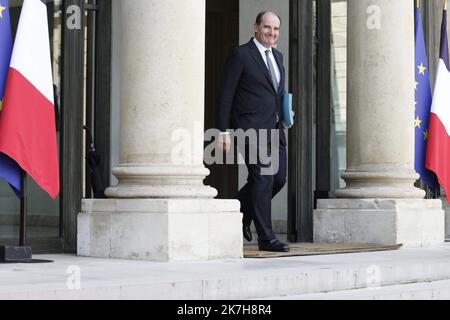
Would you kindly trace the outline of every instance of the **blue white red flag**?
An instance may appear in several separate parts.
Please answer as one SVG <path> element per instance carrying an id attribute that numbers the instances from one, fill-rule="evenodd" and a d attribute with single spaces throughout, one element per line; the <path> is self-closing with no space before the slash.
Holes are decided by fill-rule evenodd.
<path id="1" fill-rule="evenodd" d="M 15 40 L 9 69 L 2 114 L 0 121 L 0 151 L 7 155 L 19 164 L 21 168 L 31 176 L 39 186 L 47 192 L 52 198 L 56 198 L 59 193 L 59 170 L 55 118 L 52 72 L 46 1 L 42 0 L 24 0 Z"/>
<path id="2" fill-rule="evenodd" d="M 12 51 L 12 37 L 9 10 L 9 4 L 8 0 L 0 0 L 0 120 L 2 116 L 2 111 L 5 89 Z M 0 178 L 9 183 L 16 195 L 20 197 L 21 193 L 21 171 L 17 163 L 5 154 L 0 151 Z"/>

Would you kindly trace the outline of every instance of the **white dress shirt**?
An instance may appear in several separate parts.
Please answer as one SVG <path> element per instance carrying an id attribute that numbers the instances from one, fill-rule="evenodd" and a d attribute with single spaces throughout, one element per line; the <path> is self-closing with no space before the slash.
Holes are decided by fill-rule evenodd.
<path id="1" fill-rule="evenodd" d="M 281 80 L 281 75 L 280 70 L 272 52 L 272 48 L 269 49 L 265 47 L 255 38 L 253 38 L 253 40 L 257 47 L 265 63 L 267 68 L 268 68 L 268 66 L 266 52 L 268 50 L 270 51 L 269 56 L 274 67 L 275 74 L 279 85 Z"/>

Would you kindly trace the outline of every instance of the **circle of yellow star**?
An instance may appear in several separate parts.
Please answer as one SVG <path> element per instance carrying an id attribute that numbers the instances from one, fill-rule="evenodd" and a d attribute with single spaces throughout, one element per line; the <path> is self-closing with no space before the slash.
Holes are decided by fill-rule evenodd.
<path id="1" fill-rule="evenodd" d="M 421 121 L 418 115 L 414 121 L 415 125 L 415 128 L 419 128 L 421 127 L 422 119 Z"/>
<path id="2" fill-rule="evenodd" d="M 423 64 L 422 62 L 420 66 L 418 66 L 419 72 L 419 74 L 425 75 L 425 70 L 427 69 Z"/>
<path id="3" fill-rule="evenodd" d="M 0 18 L 3 18 L 3 11 L 7 9 L 7 8 L 0 5 Z"/>
<path id="4" fill-rule="evenodd" d="M 415 90 L 417 90 L 417 87 L 419 83 L 416 81 L 414 82 Z"/>
<path id="5" fill-rule="evenodd" d="M 428 140 L 429 136 L 429 130 L 425 130 L 427 131 L 423 132 L 424 136 L 424 140 Z"/>

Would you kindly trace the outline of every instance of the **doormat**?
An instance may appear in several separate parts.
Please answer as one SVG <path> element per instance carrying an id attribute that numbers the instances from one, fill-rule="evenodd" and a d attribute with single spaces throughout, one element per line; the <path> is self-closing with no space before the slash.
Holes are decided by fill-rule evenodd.
<path id="1" fill-rule="evenodd" d="M 259 251 L 257 245 L 248 245 L 244 246 L 244 258 L 269 258 L 288 257 L 301 256 L 324 255 L 352 253 L 356 253 L 397 250 L 403 246 L 402 244 L 389 246 L 373 245 L 362 245 L 340 244 L 303 243 L 290 243 L 290 252 L 273 252 Z"/>

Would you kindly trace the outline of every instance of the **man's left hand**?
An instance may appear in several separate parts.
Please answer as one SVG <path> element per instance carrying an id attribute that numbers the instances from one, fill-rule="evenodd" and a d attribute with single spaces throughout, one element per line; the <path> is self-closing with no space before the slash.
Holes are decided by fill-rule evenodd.
<path id="1" fill-rule="evenodd" d="M 285 129 L 289 129 L 293 126 L 287 126 L 282 120 L 281 125 L 282 129 L 287 130 Z"/>
<path id="2" fill-rule="evenodd" d="M 293 125 L 289 126 L 287 126 L 282 120 L 281 124 L 283 129 L 289 129 L 293 127 Z M 292 111 L 292 116 L 294 119 L 295 121 L 295 113 L 296 112 Z"/>

